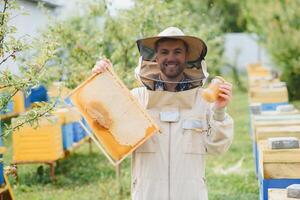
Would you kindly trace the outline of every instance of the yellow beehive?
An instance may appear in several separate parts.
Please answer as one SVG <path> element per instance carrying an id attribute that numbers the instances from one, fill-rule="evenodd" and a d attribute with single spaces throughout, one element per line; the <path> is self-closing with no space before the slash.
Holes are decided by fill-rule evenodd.
<path id="1" fill-rule="evenodd" d="M 258 145 L 259 157 L 259 163 L 260 171 L 262 174 L 263 178 L 267 179 L 294 178 L 300 178 L 300 149 L 269 149 L 267 140 L 261 140 L 263 141 L 259 141 Z"/>
<path id="2" fill-rule="evenodd" d="M 31 127 L 30 125 L 26 125 L 20 128 L 20 129 L 13 133 L 13 163 L 32 162 L 41 162 L 54 161 L 62 157 L 63 153 L 62 136 L 61 129 L 61 125 L 57 116 L 52 116 L 50 117 L 45 117 L 39 120 L 39 127 L 35 128 Z"/>
<path id="3" fill-rule="evenodd" d="M 255 128 L 262 127 L 277 127 L 288 126 L 292 126 L 297 125 L 295 126 L 300 126 L 300 120 L 298 119 L 299 120 L 295 120 L 291 119 L 293 120 L 277 121 L 257 121 L 253 123 L 255 124 L 253 124 Z"/>
<path id="4" fill-rule="evenodd" d="M 279 83 L 281 81 L 277 78 L 267 77 L 249 77 L 248 82 L 249 83 L 248 86 L 250 89 L 260 88 L 265 86 L 268 85 Z"/>
<path id="5" fill-rule="evenodd" d="M 70 96 L 74 104 L 85 118 L 93 131 L 93 135 L 92 137 L 98 146 L 112 163 L 116 165 L 141 145 L 159 130 L 158 126 L 154 122 L 145 110 L 131 94 L 130 92 L 113 71 L 110 68 L 109 70 L 96 76 L 92 76 L 73 91 Z"/>
<path id="6" fill-rule="evenodd" d="M 295 125 L 291 126 L 289 125 L 287 126 L 279 126 L 261 127 L 256 127 L 254 132 L 255 134 L 255 141 L 257 142 L 261 140 L 265 140 L 271 137 L 296 137 L 300 139 L 300 127 L 299 125 Z"/>
<path id="7" fill-rule="evenodd" d="M 247 72 L 249 77 L 266 77 L 271 76 L 271 74 L 270 70 L 262 66 L 258 63 L 259 64 L 249 64 L 247 67 Z"/>
<path id="8" fill-rule="evenodd" d="M 277 189 L 271 188 L 273 189 L 268 189 L 268 200 L 297 200 L 294 198 L 288 198 L 287 195 L 287 190 L 285 189 Z"/>
<path id="9" fill-rule="evenodd" d="M 25 104 L 24 93 L 22 91 L 18 91 L 13 97 L 14 109 L 13 109 L 15 113 L 20 113 L 25 112 Z"/>
<path id="10" fill-rule="evenodd" d="M 280 88 L 266 88 L 268 89 L 260 88 L 261 89 L 257 88 L 256 90 L 250 90 L 249 93 L 249 99 L 251 103 L 275 103 L 288 102 L 288 92 L 286 87 L 282 87 Z"/>

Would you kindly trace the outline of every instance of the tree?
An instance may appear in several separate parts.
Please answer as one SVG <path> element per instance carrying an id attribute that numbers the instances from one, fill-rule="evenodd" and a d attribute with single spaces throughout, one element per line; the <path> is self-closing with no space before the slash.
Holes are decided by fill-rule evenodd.
<path id="1" fill-rule="evenodd" d="M 0 65 L 3 70 L 0 71 L 0 88 L 1 92 L 0 99 L 0 107 L 1 111 L 5 110 L 6 106 L 19 91 L 26 91 L 31 87 L 39 85 L 45 74 L 46 66 L 50 64 L 48 62 L 54 55 L 57 47 L 57 43 L 51 39 L 47 38 L 41 43 L 38 49 L 33 49 L 34 43 L 38 42 L 35 40 L 31 41 L 32 45 L 29 45 L 24 37 L 16 38 L 15 34 L 17 30 L 15 27 L 8 24 L 12 17 L 13 11 L 20 11 L 18 5 L 15 0 L 1 0 L 0 28 L 1 26 L 0 35 Z M 14 124 L 8 125 L 6 123 L 5 135 L 12 133 L 26 123 L 34 125 L 38 125 L 38 118 L 44 115 L 53 108 L 53 104 L 43 103 L 35 104 L 35 107 L 18 117 Z M 9 66 L 6 66 L 8 59 L 12 59 L 20 65 L 21 75 L 16 75 L 11 72 Z"/>
<path id="2" fill-rule="evenodd" d="M 300 82 L 300 43 L 299 39 L 300 23 L 300 1 L 288 0 L 275 1 L 269 0 L 262 1 L 257 0 L 253 1 L 247 1 L 246 6 L 245 13 L 244 13 L 248 21 L 248 30 L 258 33 L 261 42 L 265 44 L 273 60 L 277 66 L 276 67 L 282 70 L 281 79 L 287 83 L 290 99 L 300 99 L 300 92 L 299 88 Z"/>

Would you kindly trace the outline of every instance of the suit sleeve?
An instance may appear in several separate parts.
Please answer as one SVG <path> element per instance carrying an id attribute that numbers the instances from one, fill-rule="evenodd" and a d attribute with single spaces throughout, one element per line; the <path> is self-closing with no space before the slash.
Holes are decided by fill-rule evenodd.
<path id="1" fill-rule="evenodd" d="M 226 110 L 217 110 L 213 108 L 210 108 L 207 113 L 208 129 L 208 131 L 204 138 L 206 150 L 208 154 L 221 154 L 227 151 L 229 148 L 232 142 L 234 133 L 234 126 L 233 119 L 224 111 Z"/>

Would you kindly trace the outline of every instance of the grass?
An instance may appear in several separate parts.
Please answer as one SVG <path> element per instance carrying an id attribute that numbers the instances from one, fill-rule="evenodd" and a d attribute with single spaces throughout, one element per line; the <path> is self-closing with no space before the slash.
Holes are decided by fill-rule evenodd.
<path id="1" fill-rule="evenodd" d="M 207 178 L 209 194 L 209 199 L 216 200 L 248 200 L 258 199 L 258 183 L 255 176 L 255 170 L 252 149 L 251 139 L 249 133 L 249 119 L 247 95 L 246 93 L 238 92 L 236 91 L 228 111 L 234 120 L 234 140 L 228 152 L 223 155 L 217 156 L 209 156 L 208 159 L 206 169 Z"/>
<path id="2" fill-rule="evenodd" d="M 21 165 L 18 167 L 19 181 L 18 185 L 13 178 L 10 178 L 14 194 L 17 200 L 29 199 L 32 200 L 51 200 L 55 199 L 64 200 L 80 199 L 82 200 L 89 199 L 109 200 L 113 199 L 122 200 L 130 199 L 130 157 L 122 163 L 121 180 L 120 188 L 116 179 L 114 168 L 97 148 L 94 144 L 93 151 L 90 155 L 88 145 L 87 143 L 77 149 L 67 158 L 60 161 L 56 167 L 56 173 L 57 181 L 52 183 L 49 174 L 49 167 L 45 165 L 41 168 L 39 164 Z M 228 110 L 235 122 L 235 135 L 234 140 L 229 151 L 223 155 L 217 156 L 208 156 L 207 163 L 206 173 L 210 200 L 237 200 L 258 199 L 258 185 L 255 177 L 253 156 L 252 155 L 251 142 L 248 128 L 249 128 L 247 93 L 236 92 L 231 105 Z M 10 163 L 12 154 L 11 143 L 10 137 L 4 143 L 9 148 L 4 158 L 5 163 Z"/>

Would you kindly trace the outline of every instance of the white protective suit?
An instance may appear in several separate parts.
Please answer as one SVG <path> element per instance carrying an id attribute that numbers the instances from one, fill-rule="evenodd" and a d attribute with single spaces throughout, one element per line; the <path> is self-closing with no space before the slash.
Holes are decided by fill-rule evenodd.
<path id="1" fill-rule="evenodd" d="M 132 89 L 132 93 L 146 109 L 161 129 L 161 133 L 156 134 L 134 152 L 132 158 L 132 200 L 207 200 L 208 198 L 205 177 L 205 154 L 219 154 L 225 152 L 229 147 L 233 138 L 233 119 L 226 113 L 224 117 L 224 111 L 214 111 L 213 105 L 203 100 L 201 96 L 202 88 L 198 87 L 188 90 L 179 92 L 157 91 L 148 90 L 146 87 Z"/>

